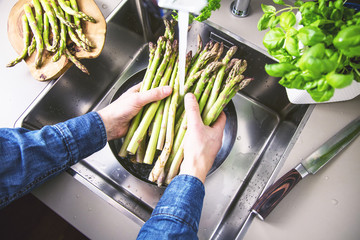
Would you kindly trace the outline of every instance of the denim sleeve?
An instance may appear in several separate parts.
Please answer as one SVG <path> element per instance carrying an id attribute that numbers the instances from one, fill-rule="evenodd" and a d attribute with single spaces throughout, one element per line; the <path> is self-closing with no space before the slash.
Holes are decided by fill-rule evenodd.
<path id="1" fill-rule="evenodd" d="M 51 177 L 61 172 L 79 161 L 104 147 L 106 143 L 107 139 L 105 127 L 101 118 L 95 111 L 82 116 L 51 126 L 46 126 L 39 130 L 32 131 L 22 128 L 11 129 L 7 128 L 0 129 L 0 160 L 1 164 L 0 171 L 0 208 L 4 207 L 12 201 L 29 192 L 34 188 Z"/>
<path id="2" fill-rule="evenodd" d="M 197 178 L 187 175 L 179 175 L 174 178 L 168 186 L 153 212 L 149 220 L 144 224 L 139 233 L 137 239 L 154 239 L 158 240 L 163 239 L 198 239 L 197 235 L 205 191 L 203 183 Z"/>

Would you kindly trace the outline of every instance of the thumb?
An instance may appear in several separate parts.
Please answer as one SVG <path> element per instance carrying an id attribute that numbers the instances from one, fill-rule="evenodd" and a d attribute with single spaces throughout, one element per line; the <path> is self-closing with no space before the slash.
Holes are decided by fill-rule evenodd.
<path id="1" fill-rule="evenodd" d="M 203 124 L 200 114 L 199 107 L 198 103 L 195 97 L 192 93 L 187 93 L 185 96 L 185 107 L 187 120 L 188 124 L 188 128 L 192 128 L 193 125 L 202 124 Z"/>
<path id="2" fill-rule="evenodd" d="M 169 86 L 162 86 L 164 87 L 159 87 L 143 92 L 139 93 L 138 104 L 142 106 L 144 106 L 149 103 L 163 99 L 171 94 L 172 90 L 173 89 Z"/>

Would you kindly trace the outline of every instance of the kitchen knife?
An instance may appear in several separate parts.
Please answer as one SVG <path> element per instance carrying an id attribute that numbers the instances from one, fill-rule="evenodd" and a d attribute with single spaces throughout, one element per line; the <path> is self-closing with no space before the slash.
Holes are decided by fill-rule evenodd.
<path id="1" fill-rule="evenodd" d="M 306 158 L 294 168 L 288 172 L 267 189 L 255 203 L 252 208 L 252 212 L 256 214 L 263 221 L 277 205 L 291 190 L 298 182 L 309 174 L 315 174 L 319 170 L 360 134 L 360 116 L 359 116 L 342 129 L 322 145 L 314 152 Z"/>

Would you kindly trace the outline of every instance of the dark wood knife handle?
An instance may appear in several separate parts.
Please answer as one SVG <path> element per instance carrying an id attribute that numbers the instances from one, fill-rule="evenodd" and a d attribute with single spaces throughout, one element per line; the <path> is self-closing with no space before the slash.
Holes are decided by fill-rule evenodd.
<path id="1" fill-rule="evenodd" d="M 252 209 L 257 214 L 260 219 L 264 220 L 277 205 L 291 190 L 302 178 L 300 174 L 296 169 L 292 169 L 278 180 L 264 192 L 264 193 L 255 203 Z"/>

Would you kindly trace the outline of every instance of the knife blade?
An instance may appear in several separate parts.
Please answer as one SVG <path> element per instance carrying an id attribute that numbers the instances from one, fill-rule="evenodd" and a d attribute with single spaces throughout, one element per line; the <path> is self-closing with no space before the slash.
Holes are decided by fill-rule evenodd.
<path id="1" fill-rule="evenodd" d="M 277 205 L 293 188 L 299 181 L 307 176 L 307 175 L 316 173 L 356 138 L 356 137 L 360 135 L 360 116 L 359 116 L 334 135 L 311 154 L 300 162 L 300 163 L 280 178 L 272 185 L 267 189 L 265 191 L 255 203 L 252 208 L 252 212 L 256 214 L 263 221 Z"/>

